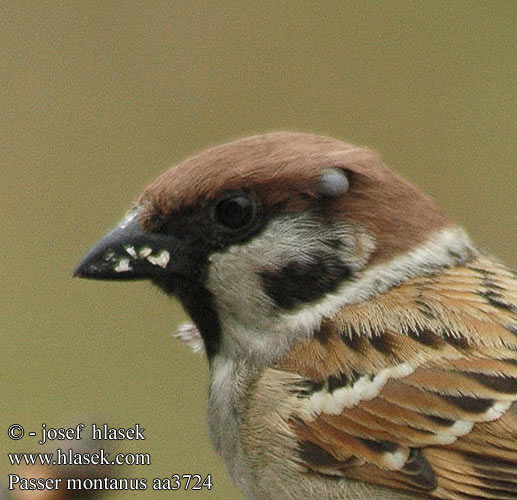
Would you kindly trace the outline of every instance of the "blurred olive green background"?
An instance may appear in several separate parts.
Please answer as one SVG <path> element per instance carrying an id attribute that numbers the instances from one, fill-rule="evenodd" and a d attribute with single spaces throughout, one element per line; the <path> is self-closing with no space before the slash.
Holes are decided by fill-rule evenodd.
<path id="1" fill-rule="evenodd" d="M 9 424 L 19 423 L 36 432 L 44 421 L 49 426 L 73 425 L 86 418 L 120 427 L 141 423 L 148 440 L 119 445 L 122 451 L 151 452 L 152 466 L 120 469 L 122 477 L 167 477 L 174 473 L 212 473 L 214 487 L 211 492 L 174 492 L 175 498 L 240 499 L 207 439 L 205 416 L 207 369 L 205 362 L 170 336 L 185 318 L 180 308 L 146 283 L 128 284 L 83 281 L 70 278 L 73 267 L 90 245 L 121 217 L 144 185 L 173 162 L 201 148 L 251 133 L 284 129 L 325 133 L 379 149 L 388 163 L 436 198 L 471 234 L 477 243 L 514 266 L 516 237 L 517 123 L 517 3 L 513 1 L 270 2 L 120 1 L 4 1 L 0 3 L 0 141 L 2 249 L 0 271 L 2 278 L 0 419 L 1 479 L 7 475 L 6 451 L 41 451 L 33 438 L 11 443 L 5 434 Z M 104 498 L 123 499 L 169 497 L 149 489 L 145 492 L 110 492 Z"/>

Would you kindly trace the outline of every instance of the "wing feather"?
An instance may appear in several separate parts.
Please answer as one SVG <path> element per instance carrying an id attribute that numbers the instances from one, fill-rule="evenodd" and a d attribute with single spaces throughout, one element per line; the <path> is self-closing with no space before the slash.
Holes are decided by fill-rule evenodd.
<path id="1" fill-rule="evenodd" d="M 434 497 L 453 500 L 496 499 L 517 499 L 517 283 L 514 273 L 485 257 L 480 257 L 469 266 L 449 269 L 434 275 L 415 279 L 367 302 L 343 308 L 336 316 L 328 320 L 311 340 L 297 346 L 277 368 L 300 376 L 305 382 L 303 395 L 299 396 L 304 412 L 290 417 L 289 424 L 298 440 L 303 464 L 309 469 L 326 474 L 340 475 L 392 487 L 418 491 Z"/>

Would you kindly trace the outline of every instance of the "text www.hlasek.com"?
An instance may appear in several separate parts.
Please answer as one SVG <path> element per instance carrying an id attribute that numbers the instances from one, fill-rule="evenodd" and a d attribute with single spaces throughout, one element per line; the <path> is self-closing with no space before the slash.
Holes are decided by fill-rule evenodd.
<path id="1" fill-rule="evenodd" d="M 116 454 L 113 459 L 109 458 L 111 454 L 102 449 L 94 453 L 77 453 L 70 449 L 65 450 L 57 449 L 55 453 L 50 452 L 46 453 L 7 453 L 11 465 L 58 465 L 130 465 L 151 465 L 150 453 L 130 453 L 126 454 L 120 453 Z"/>

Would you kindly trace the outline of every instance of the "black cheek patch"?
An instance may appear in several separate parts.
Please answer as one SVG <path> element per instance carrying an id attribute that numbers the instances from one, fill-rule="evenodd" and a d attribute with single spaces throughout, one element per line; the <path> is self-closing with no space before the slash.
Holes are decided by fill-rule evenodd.
<path id="1" fill-rule="evenodd" d="M 304 303 L 316 301 L 328 293 L 336 290 L 342 281 L 350 278 L 352 274 L 351 269 L 335 255 L 325 252 L 320 252 L 303 261 L 292 261 L 276 271 L 265 271 L 260 273 L 262 285 L 266 293 L 279 308 L 290 310 Z"/>

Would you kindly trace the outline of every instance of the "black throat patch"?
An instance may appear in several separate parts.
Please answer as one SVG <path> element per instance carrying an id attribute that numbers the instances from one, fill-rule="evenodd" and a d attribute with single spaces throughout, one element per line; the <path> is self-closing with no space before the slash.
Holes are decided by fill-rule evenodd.
<path id="1" fill-rule="evenodd" d="M 222 334 L 218 313 L 215 307 L 213 295 L 204 287 L 198 283 L 184 279 L 179 279 L 172 277 L 170 280 L 154 281 L 166 294 L 176 296 L 180 301 L 185 310 L 197 327 L 203 339 L 205 350 L 210 363 L 220 349 Z"/>

